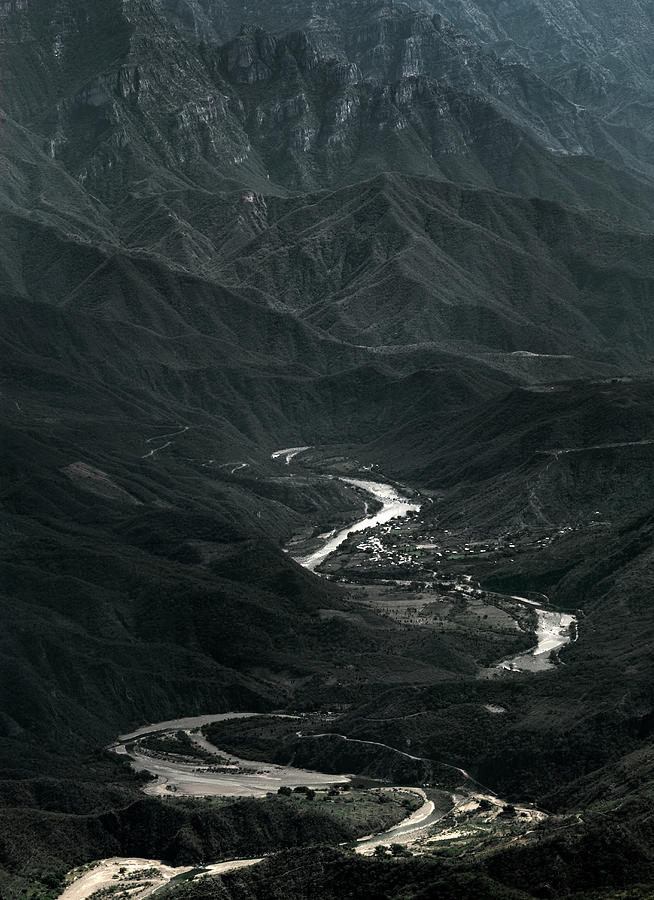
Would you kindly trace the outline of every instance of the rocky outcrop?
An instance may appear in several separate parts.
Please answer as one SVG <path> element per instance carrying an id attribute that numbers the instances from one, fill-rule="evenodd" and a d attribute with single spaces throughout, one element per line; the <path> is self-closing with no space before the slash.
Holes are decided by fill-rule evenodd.
<path id="1" fill-rule="evenodd" d="M 588 109 L 605 120 L 649 133 L 651 129 L 648 100 L 654 89 L 654 22 L 648 0 L 531 0 L 518 4 L 465 0 L 408 0 L 399 4 L 384 0 L 369 0 L 365 3 L 341 0 L 318 4 L 313 0 L 290 0 L 248 8 L 233 0 L 158 0 L 162 10 L 189 35 L 219 44 L 235 36 L 243 22 L 260 25 L 276 35 L 299 28 L 306 32 L 323 55 L 357 61 L 363 71 L 387 78 L 424 74 L 448 78 L 460 88 L 485 85 L 479 58 L 479 45 L 505 62 L 508 68 L 495 87 L 505 95 L 512 65 L 525 66 L 573 103 Z M 444 42 L 435 54 L 429 48 L 432 27 L 453 38 L 463 56 L 453 60 Z"/>
<path id="2" fill-rule="evenodd" d="M 22 42 L 7 44 L 5 81 L 17 88 L 9 91 L 9 114 L 38 128 L 48 152 L 97 195 L 111 201 L 154 170 L 170 188 L 189 179 L 205 188 L 235 183 L 257 191 L 270 181 L 291 190 L 330 186 L 389 169 L 459 178 L 462 167 L 467 178 L 521 192 L 527 187 L 512 174 L 511 155 L 523 148 L 542 157 L 539 167 L 552 168 L 551 156 L 592 155 L 649 172 L 654 149 L 648 137 L 603 122 L 566 99 L 566 79 L 559 78 L 560 92 L 522 65 L 499 57 L 452 27 L 433 11 L 375 2 L 354 7 L 337 1 L 318 10 L 298 4 L 281 6 L 278 23 L 303 19 L 305 27 L 282 35 L 253 24 L 243 25 L 231 40 L 219 47 L 187 42 L 169 22 L 151 0 L 92 1 L 82 22 L 70 0 L 62 0 L 48 8 L 12 8 L 2 20 Z M 196 1 L 194 8 L 209 16 L 230 5 Z M 588 91 L 602 91 L 589 69 Z"/>

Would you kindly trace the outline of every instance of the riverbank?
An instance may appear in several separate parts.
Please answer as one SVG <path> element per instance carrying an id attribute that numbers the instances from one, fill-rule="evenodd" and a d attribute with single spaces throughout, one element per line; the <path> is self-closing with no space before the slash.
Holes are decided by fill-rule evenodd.
<path id="1" fill-rule="evenodd" d="M 563 647 L 571 642 L 578 622 L 575 616 L 557 611 L 535 608 L 538 619 L 538 623 L 536 631 L 537 644 L 528 651 L 505 660 L 494 667 L 497 669 L 515 672 L 543 672 L 556 666 L 556 653 Z"/>
<path id="2" fill-rule="evenodd" d="M 342 545 L 351 534 L 368 530 L 391 521 L 392 519 L 406 517 L 409 513 L 420 509 L 421 504 L 411 500 L 389 484 L 347 477 L 340 477 L 341 481 L 369 494 L 382 506 L 376 513 L 367 516 L 327 536 L 317 549 L 306 555 L 294 556 L 295 561 L 311 572 L 315 572 L 325 559 Z"/>
<path id="3" fill-rule="evenodd" d="M 60 896 L 62 900 L 87 900 L 91 897 L 106 895 L 126 894 L 132 900 L 144 900 L 173 881 L 178 882 L 217 875 L 254 865 L 262 861 L 264 857 L 229 861 L 203 866 L 169 866 L 159 860 L 129 857 L 114 857 L 88 864 L 70 872 L 67 876 L 71 881 Z"/>
<path id="4" fill-rule="evenodd" d="M 409 499 L 390 484 L 339 475 L 340 480 L 371 495 L 382 507 L 373 515 L 368 515 L 344 528 L 322 536 L 322 543 L 308 554 L 293 555 L 296 562 L 315 574 L 327 559 L 341 549 L 341 559 L 335 562 L 341 573 L 340 580 L 358 584 L 369 592 L 371 581 L 388 584 L 388 575 L 394 576 L 391 580 L 396 586 L 431 593 L 431 600 L 421 603 L 414 596 L 403 603 L 414 617 L 412 625 L 428 625 L 418 613 L 420 609 L 447 601 L 448 595 L 469 605 L 477 596 L 490 597 L 494 595 L 474 586 L 472 575 L 460 573 L 460 563 L 487 555 L 490 548 L 481 541 L 467 542 L 458 548 L 450 533 L 445 531 L 446 545 L 425 541 L 425 527 L 417 516 L 407 527 L 395 527 L 393 520 L 405 518 L 412 512 L 418 512 L 423 505 Z M 480 677 L 486 677 L 495 671 L 536 673 L 553 669 L 557 662 L 557 651 L 577 637 L 577 618 L 570 614 L 544 608 L 536 601 L 514 595 L 498 595 L 500 605 L 499 616 L 506 615 L 506 604 L 533 606 L 537 617 L 536 644 L 479 671 Z M 445 561 L 454 567 L 458 573 L 440 575 L 439 568 Z M 354 534 L 379 529 L 358 543 L 350 539 Z M 486 621 L 491 614 L 497 626 L 498 609 L 492 609 L 492 613 L 483 612 Z M 521 614 L 510 623 L 524 630 Z M 515 553 L 515 545 L 510 541 L 506 549 Z M 443 627 L 443 616 L 437 613 L 435 617 Z M 409 541 L 407 531 L 417 540 Z"/>
<path id="5" fill-rule="evenodd" d="M 350 776 L 328 774 L 265 762 L 241 759 L 210 744 L 200 733 L 200 728 L 211 723 L 233 719 L 255 717 L 259 714 L 234 712 L 183 718 L 144 726 L 126 735 L 122 735 L 108 749 L 120 755 L 127 756 L 134 770 L 149 772 L 155 779 L 144 787 L 145 793 L 155 796 L 180 795 L 200 797 L 215 796 L 238 797 L 264 797 L 271 792 L 277 792 L 280 787 L 294 788 L 300 786 L 316 788 L 348 783 Z M 181 733 L 189 739 L 185 748 L 180 747 L 180 754 L 151 752 L 145 739 L 158 735 L 177 735 Z M 180 758 L 182 749 L 189 755 L 187 759 Z"/>

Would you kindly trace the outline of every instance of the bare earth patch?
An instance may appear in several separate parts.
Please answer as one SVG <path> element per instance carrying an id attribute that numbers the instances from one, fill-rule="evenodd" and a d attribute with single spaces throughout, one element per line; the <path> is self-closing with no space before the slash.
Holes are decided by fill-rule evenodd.
<path id="1" fill-rule="evenodd" d="M 72 482 L 82 489 L 101 497 L 133 505 L 143 505 L 140 501 L 126 490 L 115 483 L 107 473 L 81 461 L 77 461 L 62 469 L 63 473 L 67 475 Z"/>

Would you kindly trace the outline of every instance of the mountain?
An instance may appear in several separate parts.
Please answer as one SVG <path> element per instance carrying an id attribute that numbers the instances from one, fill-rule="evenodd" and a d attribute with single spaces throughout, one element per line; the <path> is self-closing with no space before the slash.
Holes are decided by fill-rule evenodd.
<path id="1" fill-rule="evenodd" d="M 651 220 L 649 211 L 651 147 L 646 136 L 611 130 L 599 117 L 587 116 L 526 69 L 507 64 L 434 18 L 406 10 L 377 10 L 373 28 L 383 28 L 385 44 L 366 26 L 361 37 L 340 52 L 313 43 L 313 32 L 296 32 L 280 38 L 251 27 L 221 48 L 185 42 L 147 3 L 105 4 L 84 22 L 84 48 L 73 26 L 29 7 L 5 18 L 5 82 L 15 86 L 5 103 L 6 114 L 37 133 L 43 149 L 96 195 L 108 201 L 133 192 L 140 203 L 151 194 L 193 186 L 230 191 L 241 186 L 267 193 L 355 181 L 390 169 L 466 181 L 602 209 L 642 225 Z M 88 48 L 100 43 L 110 21 L 114 40 L 91 58 L 98 69 L 89 69 Z M 414 54 L 408 62 L 397 59 L 394 46 Z M 193 235 L 194 222 L 185 222 L 183 231 Z"/>
<path id="2" fill-rule="evenodd" d="M 237 33 L 242 23 L 262 26 L 271 31 L 305 30 L 326 55 L 362 59 L 365 71 L 374 71 L 389 63 L 413 74 L 424 73 L 435 57 L 425 57 L 425 34 L 431 31 L 429 19 L 450 39 L 441 47 L 433 74 L 460 82 L 479 84 L 480 70 L 494 57 L 501 61 L 504 71 L 523 78 L 539 77 L 542 95 L 545 86 L 575 104 L 582 116 L 588 112 L 598 115 L 609 126 L 632 128 L 651 135 L 652 58 L 651 48 L 654 25 L 651 8 L 644 0 L 631 0 L 627 4 L 609 0 L 599 4 L 585 0 L 525 0 L 516 5 L 496 2 L 452 2 L 448 0 L 410 0 L 406 3 L 356 2 L 343 0 L 320 5 L 306 0 L 276 4 L 275 9 L 243 6 L 226 0 L 161 0 L 160 6 L 167 16 L 188 34 L 208 42 L 223 43 Z M 452 47 L 464 50 L 463 54 L 451 53 Z M 406 30 L 406 21 L 415 23 Z"/>
<path id="3" fill-rule="evenodd" d="M 380 345 L 436 344 L 451 350 L 464 345 L 490 351 L 585 357 L 589 348 L 606 362 L 620 345 L 626 354 L 639 345 L 648 360 L 649 238 L 639 232 L 620 231 L 551 203 L 519 199 L 493 192 L 463 188 L 431 179 L 383 176 L 349 189 L 297 200 L 275 199 L 260 206 L 261 233 L 227 257 L 229 281 L 242 290 L 255 284 L 315 327 L 353 342 Z M 616 280 L 625 294 L 616 308 Z M 623 332 L 632 322 L 634 334 Z"/>
<path id="4" fill-rule="evenodd" d="M 651 37 L 654 26 L 652 11 L 648 4 L 639 0 L 623 3 L 591 3 L 586 0 L 535 0 L 518 5 L 469 3 L 456 4 L 445 0 L 436 4 L 445 17 L 467 34 L 502 53 L 534 68 L 553 84 L 557 84 L 570 98 L 590 107 L 600 109 L 606 117 L 616 122 L 628 122 L 637 117 L 640 127 L 647 127 L 645 109 L 652 90 L 652 74 Z"/>
<path id="5" fill-rule="evenodd" d="M 306 828 L 333 842 L 344 835 L 325 820 L 250 803 L 212 813 L 210 835 L 196 806 L 141 797 L 142 780 L 102 750 L 121 731 L 173 716 L 232 709 L 338 712 L 328 726 L 352 738 L 388 745 L 372 762 L 333 739 L 302 745 L 311 766 L 348 766 L 390 778 L 402 747 L 419 757 L 409 771 L 424 782 L 434 762 L 461 767 L 513 801 L 529 798 L 553 812 L 552 822 L 512 849 L 501 841 L 457 860 L 354 861 L 338 849 L 300 850 L 207 888 L 230 896 L 266 896 L 285 864 L 310 867 L 287 888 L 304 897 L 330 871 L 335 885 L 360 882 L 389 896 L 426 896 L 435 884 L 458 896 L 549 896 L 654 883 L 648 846 L 651 736 L 651 628 L 653 259 L 650 10 L 642 3 L 522 0 L 520 4 L 425 2 L 234 3 L 230 0 L 5 0 L 0 6 L 2 77 L 0 124 L 1 567 L 0 792 L 0 878 L 2 895 L 50 897 L 67 869 L 111 854 L 155 854 L 198 862 L 204 853 L 240 853 L 289 847 Z M 554 605 L 577 614 L 580 628 L 553 671 L 530 677 L 486 677 L 495 660 L 528 649 L 529 633 L 492 631 L 476 618 L 453 629 L 402 624 L 361 603 L 350 587 L 310 574 L 282 550 L 293 536 L 309 540 L 361 518 L 370 501 L 332 476 L 372 471 L 424 499 L 419 525 L 428 533 L 501 546 L 496 555 L 449 561 L 443 579 L 467 575 L 489 592 L 546 592 Z M 270 457 L 280 447 L 313 449 L 296 467 Z"/>

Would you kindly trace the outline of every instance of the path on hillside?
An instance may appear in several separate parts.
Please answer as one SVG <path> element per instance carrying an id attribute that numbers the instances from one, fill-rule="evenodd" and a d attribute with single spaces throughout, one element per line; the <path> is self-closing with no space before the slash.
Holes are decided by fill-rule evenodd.
<path id="1" fill-rule="evenodd" d="M 641 439 L 643 440 L 632 441 L 614 442 L 577 447 L 567 448 L 561 448 L 545 450 L 537 450 L 535 454 L 553 456 L 558 459 L 559 456 L 568 454 L 583 453 L 587 451 L 611 449 L 616 449 L 626 447 L 649 446 L 654 445 L 654 439 Z"/>
<path id="2" fill-rule="evenodd" d="M 289 465 L 292 459 L 296 456 L 312 448 L 308 446 L 302 446 L 285 448 L 275 451 L 271 454 L 271 458 L 274 459 L 285 458 L 285 465 Z"/>
<path id="3" fill-rule="evenodd" d="M 147 439 L 145 443 L 148 444 L 168 438 L 172 438 L 185 433 L 190 429 L 190 426 L 183 426 L 179 425 L 179 430 L 156 436 Z M 163 445 L 154 448 L 140 458 L 145 459 L 150 458 L 175 443 L 171 440 L 167 440 Z"/>

